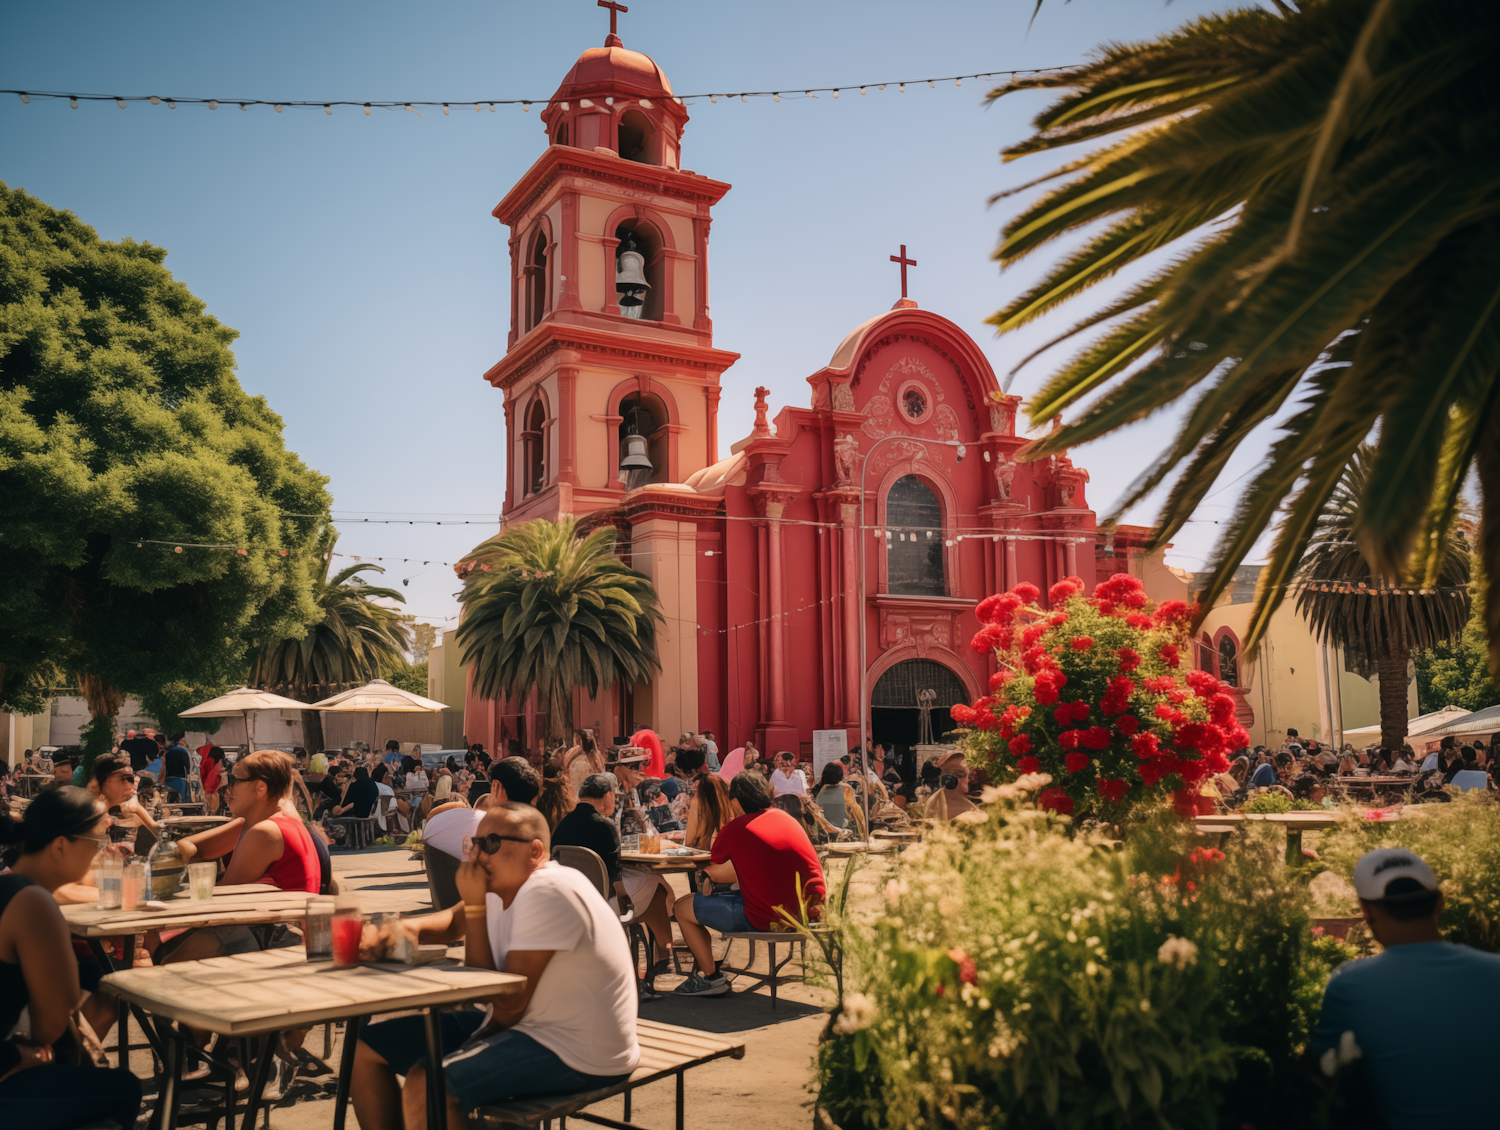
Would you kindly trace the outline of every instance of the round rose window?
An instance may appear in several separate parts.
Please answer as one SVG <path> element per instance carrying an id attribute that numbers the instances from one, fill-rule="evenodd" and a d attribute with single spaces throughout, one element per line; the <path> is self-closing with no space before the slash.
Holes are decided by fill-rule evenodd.
<path id="1" fill-rule="evenodd" d="M 902 398 L 903 408 L 907 415 L 914 420 L 919 419 L 925 415 L 926 409 L 926 398 L 920 390 L 915 388 L 909 388 L 904 393 Z"/>

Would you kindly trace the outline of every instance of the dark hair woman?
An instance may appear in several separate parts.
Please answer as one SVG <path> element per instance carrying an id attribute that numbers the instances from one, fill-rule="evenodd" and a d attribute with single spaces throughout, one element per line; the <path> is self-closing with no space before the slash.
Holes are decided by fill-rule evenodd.
<path id="1" fill-rule="evenodd" d="M 709 850 L 718 832 L 734 818 L 728 784 L 716 775 L 704 775 L 699 781 L 697 790 L 689 805 L 687 816 L 685 841 L 687 846 Z"/>
<path id="2" fill-rule="evenodd" d="M 79 963 L 73 952 L 69 930 L 53 895 L 57 889 L 83 880 L 105 839 L 106 818 L 97 799 L 85 789 L 62 785 L 35 798 L 21 823 L 0 811 L 0 847 L 17 853 L 11 874 L 0 875 L 0 1033 L 11 1033 L 24 1009 L 30 1016 L 30 1033 L 25 1039 L 9 1034 L 0 1045 L 0 1103 L 8 1130 L 58 1130 L 107 1118 L 127 1127 L 134 1125 L 141 1103 L 141 1084 L 128 1070 L 97 1068 L 80 1059 L 71 1017 L 82 997 Z"/>
<path id="3" fill-rule="evenodd" d="M 553 756 L 544 763 L 540 793 L 532 803 L 548 822 L 549 831 L 555 831 L 558 824 L 576 804 L 576 796 L 568 776 L 564 773 L 559 757 Z"/>

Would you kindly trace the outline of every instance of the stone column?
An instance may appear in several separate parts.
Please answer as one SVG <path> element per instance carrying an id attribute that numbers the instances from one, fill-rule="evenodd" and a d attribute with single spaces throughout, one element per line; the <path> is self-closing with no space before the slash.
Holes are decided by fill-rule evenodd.
<path id="1" fill-rule="evenodd" d="M 578 485 L 576 450 L 577 446 L 575 398 L 577 370 L 570 367 L 558 369 L 558 425 L 555 431 L 558 448 L 558 480 L 571 485 Z"/>
<path id="2" fill-rule="evenodd" d="M 859 700 L 860 683 L 859 618 L 865 611 L 861 606 L 859 588 L 858 565 L 859 509 L 858 504 L 845 504 L 840 507 L 842 542 L 845 673 L 845 723 L 858 726 L 861 707 Z"/>
<path id="3" fill-rule="evenodd" d="M 772 496 L 766 496 L 765 506 L 767 522 L 768 593 L 768 675 L 769 679 L 768 698 L 769 722 L 784 723 L 786 719 L 785 672 L 785 626 L 783 616 L 784 603 L 781 519 L 784 511 L 785 502 Z"/>

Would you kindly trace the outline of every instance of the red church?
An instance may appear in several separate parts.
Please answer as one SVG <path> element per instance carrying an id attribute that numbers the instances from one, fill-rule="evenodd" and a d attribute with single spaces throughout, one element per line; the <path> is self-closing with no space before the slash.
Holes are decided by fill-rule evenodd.
<path id="1" fill-rule="evenodd" d="M 709 241 L 713 209 L 731 186 L 681 166 L 688 113 L 659 66 L 611 33 L 604 46 L 583 52 L 542 114 L 548 147 L 492 213 L 510 231 L 511 323 L 505 355 L 484 376 L 503 396 L 507 454 L 503 523 L 575 515 L 586 528 L 614 525 L 623 558 L 653 579 L 662 602 L 661 673 L 649 686 L 617 688 L 574 704 L 578 725 L 599 725 L 605 738 L 649 725 L 672 743 L 682 731 L 712 730 L 725 752 L 751 738 L 762 751 L 810 750 L 814 730 L 844 729 L 857 743 L 863 694 L 875 739 L 908 746 L 919 739 L 919 691 L 935 691 L 929 717 L 938 736 L 950 726 L 947 708 L 985 693 L 991 661 L 969 649 L 979 599 L 1026 579 L 1041 587 L 1082 570 L 1094 581 L 1096 522 L 1084 495 L 1088 474 L 1065 457 L 1017 464 L 1019 397 L 1004 395 L 984 354 L 957 325 L 906 297 L 851 331 L 808 381 L 808 402 L 771 413 L 765 393 L 724 381 L 739 354 L 715 347 L 709 304 Z M 535 704 L 480 700 L 466 703 L 466 737 L 500 749 L 507 738 L 536 741 Z M 717 407 L 725 394 L 756 399 L 751 434 L 721 446 Z M 901 248 L 902 292 L 909 258 Z"/>

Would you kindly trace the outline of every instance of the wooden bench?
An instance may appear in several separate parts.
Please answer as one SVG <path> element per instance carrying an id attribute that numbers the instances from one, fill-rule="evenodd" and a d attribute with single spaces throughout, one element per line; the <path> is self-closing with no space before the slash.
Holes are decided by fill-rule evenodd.
<path id="1" fill-rule="evenodd" d="M 639 1130 L 630 1120 L 633 1089 L 672 1076 L 676 1077 L 676 1130 L 685 1130 L 684 1072 L 721 1058 L 743 1059 L 745 1048 L 744 1042 L 730 1042 L 716 1035 L 692 1029 L 638 1019 L 637 1032 L 641 1055 L 640 1063 L 629 1079 L 609 1087 L 587 1092 L 517 1099 L 505 1104 L 477 1108 L 470 1116 L 471 1125 L 485 1128 L 548 1125 L 557 1118 L 560 1130 L 564 1130 L 567 1116 L 620 1130 Z M 623 1092 L 624 1098 L 624 1121 L 589 1113 L 583 1109 Z"/>

